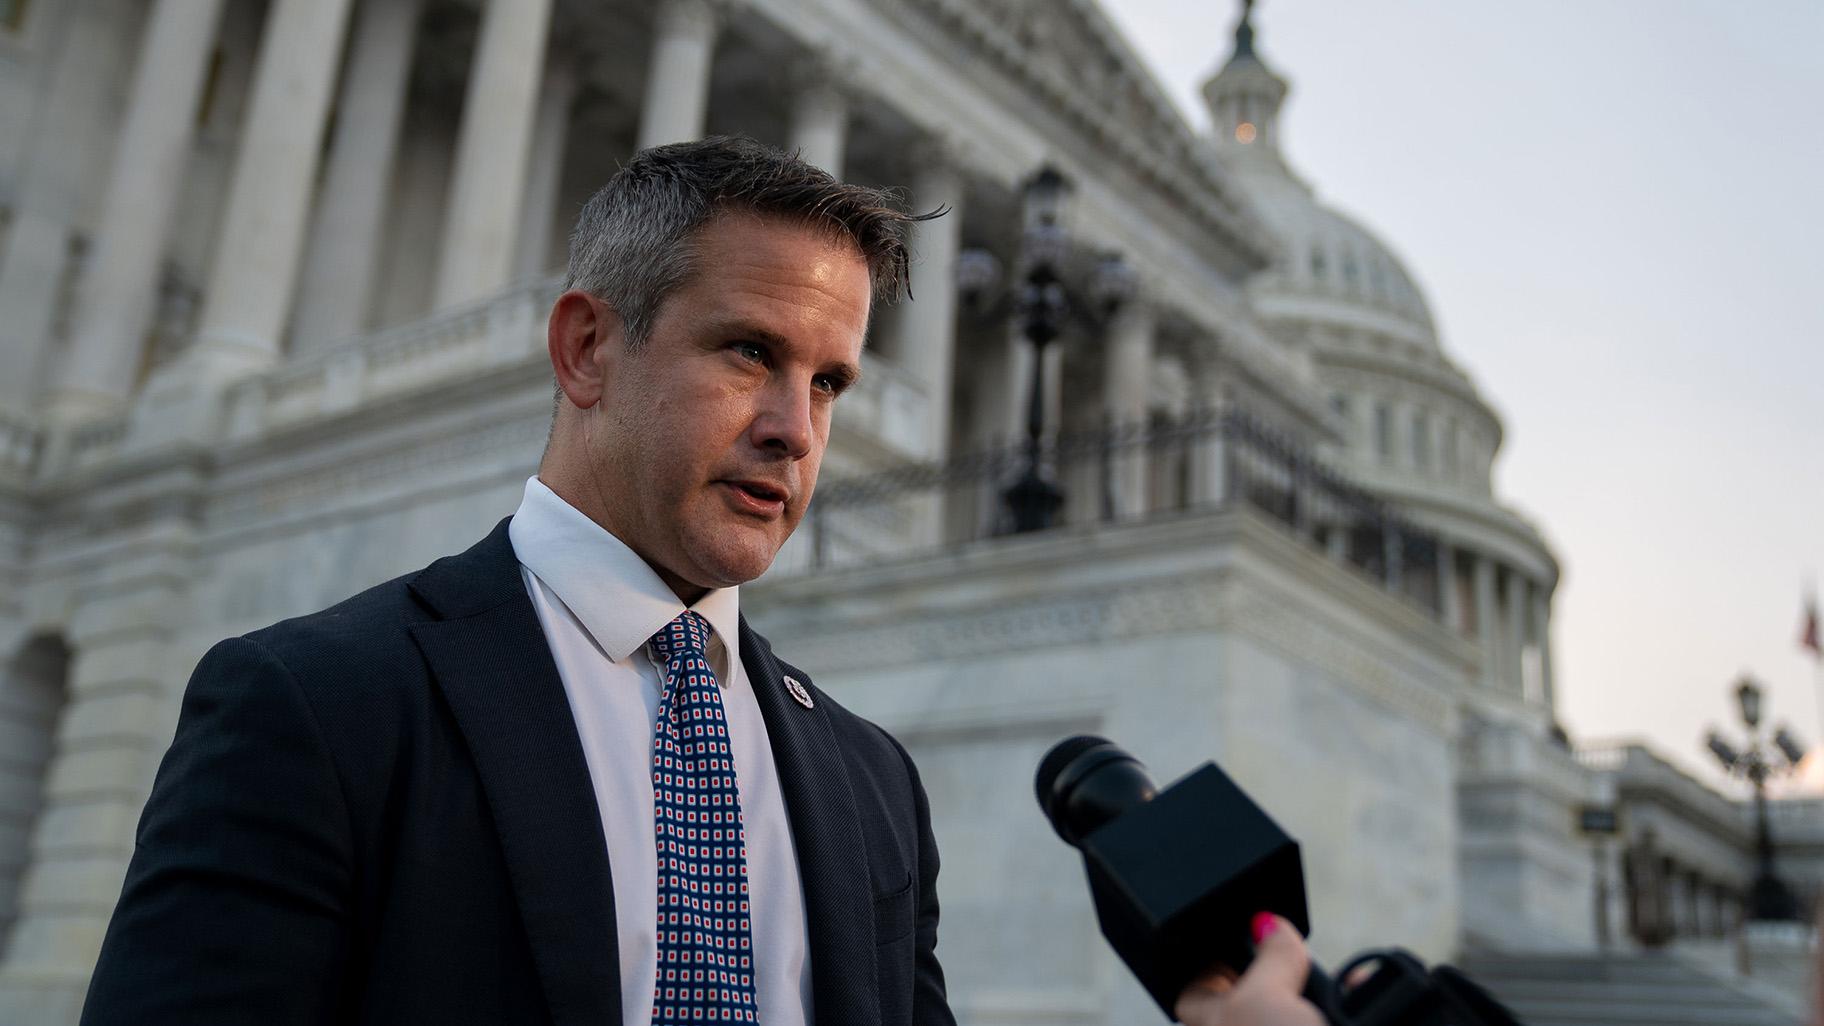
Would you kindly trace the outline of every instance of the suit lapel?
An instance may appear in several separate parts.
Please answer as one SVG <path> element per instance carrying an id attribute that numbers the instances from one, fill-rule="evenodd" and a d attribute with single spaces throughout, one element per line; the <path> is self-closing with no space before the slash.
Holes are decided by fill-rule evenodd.
<path id="1" fill-rule="evenodd" d="M 621 1022 L 619 964 L 610 867 L 591 779 L 565 691 L 522 580 L 503 520 L 489 537 L 465 553 L 434 563 L 410 583 L 413 590 L 442 618 L 414 625 L 411 631 L 450 706 L 471 753 L 498 830 L 512 884 L 555 1025 L 590 1026 Z"/>
<path id="2" fill-rule="evenodd" d="M 814 1014 L 819 1023 L 862 1023 L 876 1020 L 879 1010 L 870 879 L 856 806 L 846 766 L 824 702 L 806 708 L 789 696 L 783 681 L 788 671 L 808 685 L 803 673 L 783 666 L 742 618 L 739 629 L 742 660 L 764 718 L 792 830 L 806 907 L 813 980 Z"/>

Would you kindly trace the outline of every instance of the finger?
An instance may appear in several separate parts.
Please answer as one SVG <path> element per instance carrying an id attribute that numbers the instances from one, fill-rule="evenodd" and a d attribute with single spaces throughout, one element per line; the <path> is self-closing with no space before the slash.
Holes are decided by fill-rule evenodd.
<path id="1" fill-rule="evenodd" d="M 1205 989 L 1219 995 L 1225 994 L 1232 990 L 1237 977 L 1233 970 L 1224 967 L 1210 971 L 1203 976 L 1193 981 L 1188 987 Z"/>
<path id="2" fill-rule="evenodd" d="M 1357 966 L 1349 971 L 1342 982 L 1342 986 L 1346 989 L 1352 989 L 1367 981 L 1379 967 L 1379 963 L 1370 963 Z"/>
<path id="3" fill-rule="evenodd" d="M 1256 949 L 1254 961 L 1240 979 L 1238 987 L 1259 987 L 1271 991 L 1294 995 L 1301 993 L 1309 971 L 1309 958 L 1298 930 L 1282 917 L 1262 913 L 1256 917 L 1253 931 L 1256 938 Z"/>
<path id="4" fill-rule="evenodd" d="M 1222 1006 L 1226 996 L 1210 988 L 1199 985 L 1192 985 L 1183 991 L 1174 1007 L 1174 1016 L 1178 1022 L 1198 1026 L 1212 1026 L 1221 1022 Z"/>

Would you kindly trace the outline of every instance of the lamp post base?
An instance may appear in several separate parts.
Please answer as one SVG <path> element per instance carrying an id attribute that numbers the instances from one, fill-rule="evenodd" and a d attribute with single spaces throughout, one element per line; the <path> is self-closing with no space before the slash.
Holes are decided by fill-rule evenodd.
<path id="1" fill-rule="evenodd" d="M 1004 492 L 1005 501 L 1012 516 L 1013 533 L 1023 533 L 1046 529 L 1055 525 L 1058 513 L 1064 502 L 1063 492 L 1056 486 L 1042 478 L 1035 467 L 1029 467 L 1022 477 Z"/>
<path id="2" fill-rule="evenodd" d="M 1763 872 L 1756 877 L 1750 887 L 1747 903 L 1747 918 L 1752 921 L 1792 922 L 1802 920 L 1798 901 L 1784 882 L 1768 873 Z"/>

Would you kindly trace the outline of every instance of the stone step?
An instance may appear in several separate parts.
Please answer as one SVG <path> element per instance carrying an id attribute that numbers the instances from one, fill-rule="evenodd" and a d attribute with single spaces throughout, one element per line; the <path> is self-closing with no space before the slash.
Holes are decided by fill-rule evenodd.
<path id="1" fill-rule="evenodd" d="M 1679 958 L 1662 955 L 1601 956 L 1479 954 L 1463 961 L 1461 968 L 1511 1008 L 1526 1026 L 1805 1026 L 1801 1019 Z"/>
<path id="2" fill-rule="evenodd" d="M 1573 981 L 1519 978 L 1492 980 L 1477 977 L 1477 981 L 1510 1001 L 1549 1000 L 1608 1002 L 1629 1005 L 1672 1005 L 1684 1007 L 1715 1007 L 1727 1009 L 1741 1006 L 1744 999 L 1740 993 L 1714 984 L 1689 980 L 1676 984 L 1597 981 Z"/>
<path id="3" fill-rule="evenodd" d="M 1580 1001 L 1515 1001 L 1507 1004 L 1524 1026 L 1805 1026 L 1802 1022 L 1763 1008 L 1716 1009 L 1660 1004 L 1628 1004 Z"/>

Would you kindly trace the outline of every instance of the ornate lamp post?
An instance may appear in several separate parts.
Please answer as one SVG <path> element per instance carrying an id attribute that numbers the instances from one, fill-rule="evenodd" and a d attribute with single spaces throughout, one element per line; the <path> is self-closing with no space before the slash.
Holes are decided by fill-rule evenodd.
<path id="1" fill-rule="evenodd" d="M 1713 727 L 1706 739 L 1707 746 L 1728 771 L 1750 780 L 1754 790 L 1757 839 L 1757 872 L 1750 889 L 1747 913 L 1750 920 L 1795 921 L 1801 919 L 1798 903 L 1788 887 L 1774 872 L 1774 855 L 1766 806 L 1765 785 L 1772 775 L 1791 771 L 1805 754 L 1804 747 L 1783 727 L 1774 733 L 1771 750 L 1761 731 L 1764 692 L 1752 679 L 1745 676 L 1738 682 L 1735 692 L 1741 716 L 1749 732 L 1745 750 L 1737 751 Z"/>
<path id="2" fill-rule="evenodd" d="M 1072 248 L 1064 223 L 1071 192 L 1070 182 L 1056 169 L 1046 165 L 1030 178 L 1023 189 L 1024 222 L 1020 246 L 1021 277 L 1006 297 L 1032 350 L 1032 378 L 1028 395 L 1023 467 L 1020 475 L 1002 494 L 1015 533 L 1041 530 L 1053 526 L 1066 496 L 1051 476 L 1042 454 L 1045 425 L 1044 367 L 1046 349 L 1061 336 L 1074 318 L 1099 326 L 1132 296 L 1138 285 L 1132 268 L 1117 254 L 1104 254 L 1088 277 L 1080 301 L 1066 281 L 1066 271 Z M 972 306 L 978 305 L 1000 275 L 994 256 L 978 249 L 961 254 L 958 267 L 959 287 Z"/>

